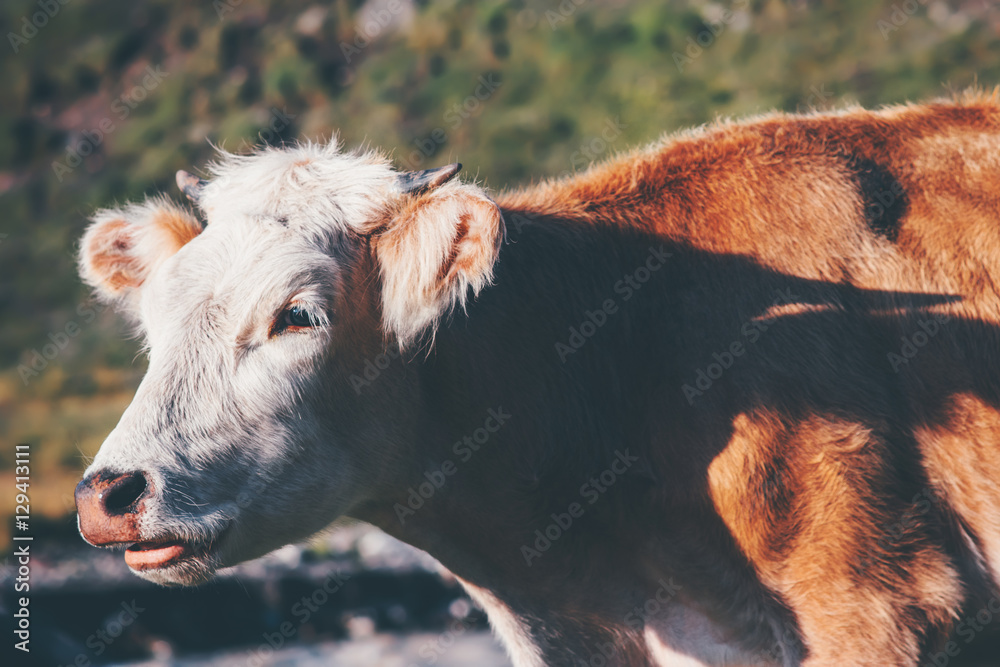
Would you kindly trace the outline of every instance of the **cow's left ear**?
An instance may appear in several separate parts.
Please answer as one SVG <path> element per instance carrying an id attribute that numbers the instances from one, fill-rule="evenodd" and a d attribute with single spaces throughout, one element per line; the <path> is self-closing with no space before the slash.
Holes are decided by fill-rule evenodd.
<path id="1" fill-rule="evenodd" d="M 464 307 L 470 288 L 475 295 L 492 280 L 494 266 L 504 234 L 504 224 L 499 207 L 481 188 L 455 180 L 408 198 L 382 231 L 373 237 L 373 248 L 382 278 L 382 301 L 384 326 L 404 346 L 437 325 L 440 318 L 457 305 Z"/>
<path id="2" fill-rule="evenodd" d="M 189 212 L 164 198 L 151 198 L 140 204 L 132 204 L 120 209 L 105 209 L 96 213 L 81 242 L 79 257 L 79 268 L 82 279 L 93 288 L 103 301 L 121 303 L 126 311 L 134 309 L 140 289 L 157 267 L 203 230 L 200 222 Z"/>

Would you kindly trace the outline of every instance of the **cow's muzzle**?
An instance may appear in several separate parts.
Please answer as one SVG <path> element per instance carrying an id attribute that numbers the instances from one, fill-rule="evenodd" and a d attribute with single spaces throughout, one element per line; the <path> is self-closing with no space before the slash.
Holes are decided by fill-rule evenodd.
<path id="1" fill-rule="evenodd" d="M 79 517 L 79 529 L 84 538 L 93 545 L 100 546 L 137 542 L 141 540 L 139 523 L 145 508 L 144 503 L 152 494 L 152 486 L 147 475 L 139 470 L 122 474 L 109 471 L 98 471 L 83 479 L 76 487 L 75 499 Z"/>

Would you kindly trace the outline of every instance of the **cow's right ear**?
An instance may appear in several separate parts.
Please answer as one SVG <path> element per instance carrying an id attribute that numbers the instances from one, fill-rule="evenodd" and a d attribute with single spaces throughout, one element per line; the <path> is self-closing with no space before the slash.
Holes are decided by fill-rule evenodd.
<path id="1" fill-rule="evenodd" d="M 201 223 L 189 212 L 164 198 L 151 198 L 140 204 L 132 204 L 120 209 L 104 209 L 96 213 L 81 242 L 79 258 L 79 270 L 84 281 L 93 288 L 101 299 L 108 302 L 119 302 L 128 309 L 133 305 L 139 289 L 159 266 L 202 231 Z"/>

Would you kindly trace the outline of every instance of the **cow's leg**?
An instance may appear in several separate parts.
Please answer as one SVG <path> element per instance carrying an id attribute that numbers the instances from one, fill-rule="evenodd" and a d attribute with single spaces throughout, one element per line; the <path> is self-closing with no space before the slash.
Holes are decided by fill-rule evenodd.
<path id="1" fill-rule="evenodd" d="M 622 627 L 613 627 L 579 612 L 569 613 L 534 606 L 515 610 L 507 603 L 489 591 L 460 578 L 458 579 L 473 600 L 487 612 L 492 630 L 505 646 L 515 667 L 576 667 L 580 665 L 602 665 L 606 667 L 652 667 L 658 664 L 652 661 L 641 635 Z"/>
<path id="2" fill-rule="evenodd" d="M 993 581 L 995 591 L 1000 590 L 1000 412 L 972 393 L 952 396 L 939 419 L 930 420 L 915 431 L 929 480 L 935 492 L 935 501 L 946 504 L 960 519 L 964 545 L 970 553 L 973 568 L 985 570 L 978 573 Z"/>
<path id="3" fill-rule="evenodd" d="M 734 420 L 732 440 L 710 466 L 709 480 L 713 502 L 764 583 L 781 597 L 795 615 L 807 653 L 803 666 L 912 667 L 948 633 L 964 598 L 959 576 L 935 531 L 934 510 L 920 492 L 920 485 L 898 469 L 899 461 L 879 429 L 851 421 L 815 416 L 790 424 L 764 411 L 740 415 Z"/>

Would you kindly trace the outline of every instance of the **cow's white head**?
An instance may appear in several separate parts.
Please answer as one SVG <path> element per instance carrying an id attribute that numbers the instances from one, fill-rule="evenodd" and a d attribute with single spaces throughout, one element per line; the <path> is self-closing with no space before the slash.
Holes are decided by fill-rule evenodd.
<path id="1" fill-rule="evenodd" d="M 332 144 L 267 149 L 249 156 L 223 154 L 206 182 L 180 171 L 177 182 L 197 204 L 198 216 L 162 197 L 97 214 L 82 241 L 81 274 L 102 299 L 116 303 L 138 326 L 148 349 L 149 368 L 130 407 L 104 443 L 77 489 L 80 530 L 91 544 L 126 546 L 126 562 L 144 577 L 163 583 L 191 584 L 206 580 L 216 569 L 250 559 L 322 529 L 335 518 L 387 492 L 413 452 L 408 432 L 415 408 L 406 402 L 406 371 L 380 378 L 376 390 L 360 392 L 356 381 L 366 362 L 392 346 L 410 346 L 429 335 L 445 313 L 489 282 L 504 228 L 498 207 L 480 188 L 453 180 L 459 165 L 421 172 L 395 172 L 385 158 L 371 153 L 342 153 Z"/>

